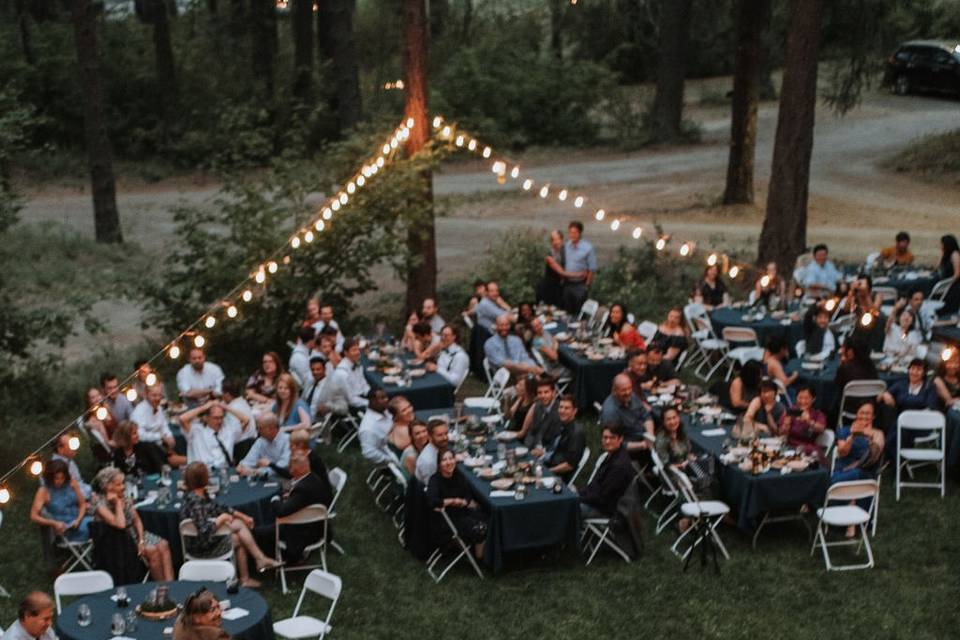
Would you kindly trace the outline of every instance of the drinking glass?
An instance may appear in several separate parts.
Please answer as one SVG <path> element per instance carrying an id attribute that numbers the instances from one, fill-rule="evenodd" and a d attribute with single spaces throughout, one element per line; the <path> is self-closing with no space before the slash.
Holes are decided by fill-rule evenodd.
<path id="1" fill-rule="evenodd" d="M 161 468 L 161 475 L 160 484 L 164 486 L 169 486 L 171 483 L 171 465 L 164 464 Z"/>
<path id="2" fill-rule="evenodd" d="M 115 593 L 117 605 L 120 607 L 125 607 L 128 603 L 128 597 L 127 592 L 124 586 L 121 586 L 117 588 Z"/>
<path id="3" fill-rule="evenodd" d="M 126 630 L 126 624 L 123 615 L 116 613 L 112 615 L 111 632 L 114 636 L 118 636 L 123 634 Z"/>
<path id="4" fill-rule="evenodd" d="M 82 604 L 78 607 L 77 614 L 77 622 L 78 626 L 83 627 L 89 626 L 92 620 L 92 613 L 90 607 L 86 604 Z"/>
<path id="5" fill-rule="evenodd" d="M 137 630 L 137 615 L 135 611 L 131 610 L 131 611 L 127 613 L 125 620 L 126 631 L 132 633 Z"/>

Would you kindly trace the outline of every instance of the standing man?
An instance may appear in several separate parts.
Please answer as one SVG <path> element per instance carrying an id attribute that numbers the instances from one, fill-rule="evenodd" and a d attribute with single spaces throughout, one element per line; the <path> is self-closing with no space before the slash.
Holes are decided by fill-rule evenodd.
<path id="1" fill-rule="evenodd" d="M 222 394 L 222 384 L 224 377 L 222 369 L 215 364 L 206 361 L 205 352 L 200 348 L 195 346 L 190 348 L 188 356 L 189 363 L 180 369 L 176 376 L 177 387 L 182 400 L 186 403 L 188 408 L 194 408 L 212 398 L 219 398 Z"/>
<path id="2" fill-rule="evenodd" d="M 34 591 L 27 594 L 20 603 L 18 611 L 18 618 L 2 636 L 14 640 L 58 640 L 52 628 L 54 613 L 54 604 L 52 600 L 45 592 Z"/>
<path id="3" fill-rule="evenodd" d="M 591 244 L 582 238 L 583 224 L 579 221 L 571 221 L 568 228 L 568 239 L 564 247 L 566 263 L 564 277 L 563 295 L 564 307 L 568 314 L 573 315 L 578 314 L 587 297 L 587 293 L 597 269 L 597 261 L 595 252 Z"/>

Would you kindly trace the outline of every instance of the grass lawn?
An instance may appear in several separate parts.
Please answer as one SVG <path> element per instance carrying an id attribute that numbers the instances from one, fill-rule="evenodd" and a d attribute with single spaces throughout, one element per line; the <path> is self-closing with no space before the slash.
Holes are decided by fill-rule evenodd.
<path id="1" fill-rule="evenodd" d="M 958 628 L 960 498 L 955 484 L 948 485 L 948 495 L 942 502 L 933 490 L 909 490 L 898 504 L 893 501 L 892 472 L 885 478 L 878 531 L 874 544 L 877 566 L 874 570 L 826 574 L 819 552 L 811 558 L 805 531 L 795 523 L 775 526 L 763 532 L 757 552 L 751 549 L 749 538 L 726 526 L 720 531 L 733 559 L 721 563 L 721 576 L 700 569 L 696 561 L 685 575 L 669 548 L 676 534 L 671 530 L 653 538 L 652 520 L 648 521 L 645 556 L 630 565 L 602 552 L 589 568 L 575 551 L 569 549 L 556 563 L 533 556 L 514 560 L 506 573 L 480 580 L 465 566 L 454 570 L 441 585 L 434 585 L 421 564 L 400 547 L 391 520 L 377 509 L 363 482 L 367 469 L 356 447 L 339 456 L 334 450 L 324 456 L 329 467 L 340 466 L 350 475 L 338 511 L 337 536 L 348 555 L 330 554 L 329 569 L 344 579 L 344 590 L 333 620 L 335 638 L 419 638 L 452 634 L 459 638 L 559 637 L 566 638 L 647 636 L 681 638 L 818 638 L 858 632 L 872 638 L 948 638 L 960 635 Z M 0 601 L 0 623 L 7 627 L 14 619 L 17 599 L 28 589 L 52 590 L 52 582 L 43 569 L 37 529 L 27 520 L 32 491 L 28 480 L 21 478 L 0 530 L 0 581 L 14 596 Z M 275 620 L 291 615 L 298 593 L 281 596 L 278 580 L 267 578 L 263 591 Z M 590 416 L 583 420 L 593 452 L 599 451 L 595 422 Z"/>

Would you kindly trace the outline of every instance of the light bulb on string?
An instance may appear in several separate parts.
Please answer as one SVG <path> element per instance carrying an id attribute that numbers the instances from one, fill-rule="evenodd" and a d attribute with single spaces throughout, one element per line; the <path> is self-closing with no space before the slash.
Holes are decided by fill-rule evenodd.
<path id="1" fill-rule="evenodd" d="M 468 144 L 467 147 L 469 151 L 475 151 L 477 147 L 478 143 L 475 139 L 471 139 Z"/>
<path id="2" fill-rule="evenodd" d="M 690 254 L 692 249 L 690 243 L 684 243 L 680 246 L 679 251 L 680 255 L 684 257 L 688 256 Z"/>
<path id="3" fill-rule="evenodd" d="M 634 239 L 640 239 L 642 235 L 642 228 L 638 226 L 633 229 L 632 234 L 632 235 Z"/>
<path id="4" fill-rule="evenodd" d="M 331 203 L 331 208 L 334 212 L 338 211 L 341 207 L 339 200 L 333 200 Z"/>
<path id="5" fill-rule="evenodd" d="M 132 403 L 136 401 L 138 395 L 136 389 L 131 387 L 125 393 L 127 400 Z"/>
<path id="6" fill-rule="evenodd" d="M 371 177 L 372 173 L 371 167 L 364 165 L 362 169 L 362 176 L 367 178 Z"/>
<path id="7" fill-rule="evenodd" d="M 860 320 L 860 324 L 864 327 L 868 327 L 872 324 L 873 320 L 873 314 L 869 313 L 864 313 Z"/>
<path id="8" fill-rule="evenodd" d="M 235 318 L 238 314 L 238 310 L 236 306 L 232 305 L 229 305 L 226 311 L 228 317 L 231 318 Z"/>
<path id="9" fill-rule="evenodd" d="M 491 171 L 496 174 L 503 174 L 506 169 L 505 163 L 501 161 L 495 161 L 491 167 Z"/>
<path id="10" fill-rule="evenodd" d="M 7 504 L 11 498 L 11 494 L 8 488 L 5 486 L 0 488 L 0 504 Z"/>
<path id="11" fill-rule="evenodd" d="M 321 219 L 320 221 L 319 221 L 315 224 L 315 228 L 319 231 L 323 231 L 324 230 L 326 225 L 325 224 Z"/>
<path id="12" fill-rule="evenodd" d="M 489 147 L 485 147 L 482 153 L 482 157 L 486 159 L 490 157 L 492 153 L 492 149 Z"/>
<path id="13" fill-rule="evenodd" d="M 348 194 L 353 194 L 356 190 L 356 184 L 353 182 L 349 182 L 347 185 L 346 190 Z"/>
<path id="14" fill-rule="evenodd" d="M 205 325 L 208 329 L 214 327 L 216 323 L 216 319 L 214 316 L 210 315 L 205 320 Z"/>
<path id="15" fill-rule="evenodd" d="M 559 193 L 557 198 L 561 201 L 565 201 L 567 197 L 568 193 L 566 189 L 562 189 Z"/>
<path id="16" fill-rule="evenodd" d="M 390 152 L 390 144 L 386 142 L 382 148 L 382 153 L 387 154 Z"/>
<path id="17" fill-rule="evenodd" d="M 259 284 L 264 283 L 266 278 L 266 274 L 263 267 L 261 266 L 256 273 L 255 277 L 255 281 Z"/>
<path id="18" fill-rule="evenodd" d="M 658 251 L 662 251 L 665 247 L 667 242 L 665 237 L 661 237 L 656 241 L 655 246 Z"/>
<path id="19" fill-rule="evenodd" d="M 458 135 L 455 140 L 455 142 L 456 146 L 461 147 L 465 144 L 465 139 L 463 135 Z"/>
<path id="20" fill-rule="evenodd" d="M 713 266 L 717 264 L 717 259 L 718 261 L 717 255 L 714 253 L 707 258 L 707 262 L 708 266 Z"/>
<path id="21" fill-rule="evenodd" d="M 619 229 L 620 225 L 620 221 L 619 219 L 615 219 L 613 220 L 612 220 L 610 225 L 611 231 L 616 231 Z"/>
<path id="22" fill-rule="evenodd" d="M 770 283 L 770 279 L 769 275 L 766 275 L 766 274 L 761 277 L 760 282 L 762 288 L 764 288 L 768 287 Z"/>
<path id="23" fill-rule="evenodd" d="M 68 448 L 73 451 L 79 450 L 80 446 L 80 439 L 76 436 L 70 436 L 68 440 Z"/>
<path id="24" fill-rule="evenodd" d="M 511 171 L 511 178 L 516 179 L 518 178 L 520 174 L 520 170 L 519 166 L 514 166 L 512 170 Z"/>
<path id="25" fill-rule="evenodd" d="M 349 199 L 348 195 L 345 193 L 341 193 L 339 196 L 339 200 L 342 205 L 346 205 L 348 203 Z"/>
<path id="26" fill-rule="evenodd" d="M 371 165 L 371 176 L 375 175 L 377 174 L 379 170 L 378 166 L 375 163 Z"/>
<path id="27" fill-rule="evenodd" d="M 575 200 L 574 201 L 574 206 L 577 208 L 581 208 L 584 202 L 584 198 L 581 196 L 577 196 Z"/>
<path id="28" fill-rule="evenodd" d="M 406 122 L 406 126 L 410 129 L 414 128 L 415 124 L 415 121 L 413 117 L 409 117 Z"/>
<path id="29" fill-rule="evenodd" d="M 450 136 L 452 132 L 452 131 L 449 125 L 445 126 L 444 126 L 441 132 L 441 136 L 445 138 L 451 137 Z"/>
<path id="30" fill-rule="evenodd" d="M 276 273 L 279 267 L 278 263 L 274 261 L 270 261 L 267 265 L 267 270 L 272 274 Z"/>
<path id="31" fill-rule="evenodd" d="M 34 476 L 40 476 L 43 471 L 43 463 L 39 460 L 33 460 L 29 466 L 29 472 Z"/>
<path id="32" fill-rule="evenodd" d="M 740 270 L 738 266 L 734 265 L 729 270 L 728 274 L 731 279 L 735 279 L 738 275 L 740 271 Z"/>
<path id="33" fill-rule="evenodd" d="M 194 338 L 194 345 L 198 348 L 202 348 L 205 344 L 205 338 L 201 335 L 197 334 Z"/>
<path id="34" fill-rule="evenodd" d="M 332 218 L 333 213 L 331 209 L 329 208 L 325 208 L 322 213 L 322 215 L 323 219 L 328 220 Z"/>
<path id="35" fill-rule="evenodd" d="M 154 386 L 157 382 L 157 377 L 155 373 L 151 372 L 146 376 L 145 381 L 146 386 Z"/>
<path id="36" fill-rule="evenodd" d="M 831 298 L 826 301 L 825 306 L 826 310 L 830 312 L 832 312 L 836 307 L 837 302 L 835 298 Z"/>
<path id="37" fill-rule="evenodd" d="M 524 181 L 522 186 L 524 190 L 528 191 L 532 188 L 533 184 L 533 180 L 532 180 L 528 178 Z"/>
<path id="38" fill-rule="evenodd" d="M 950 360 L 954 354 L 954 350 L 950 347 L 945 347 L 941 353 L 941 360 L 945 362 Z"/>
<path id="39" fill-rule="evenodd" d="M 379 168 L 383 168 L 384 164 L 385 164 L 385 160 L 383 156 L 379 156 L 376 161 L 376 166 Z"/>
<path id="40" fill-rule="evenodd" d="M 602 209 L 598 209 L 595 214 L 595 218 L 598 222 L 603 220 L 605 216 L 605 211 Z"/>
<path id="41" fill-rule="evenodd" d="M 540 189 L 539 194 L 540 198 L 545 198 L 548 196 L 549 192 L 549 185 L 545 185 Z"/>
<path id="42" fill-rule="evenodd" d="M 443 119 L 439 116 L 435 116 L 432 122 L 433 128 L 438 128 L 442 125 Z"/>
<path id="43" fill-rule="evenodd" d="M 241 298 L 244 302 L 249 302 L 253 299 L 253 294 L 251 290 L 247 289 L 242 293 Z"/>
<path id="44" fill-rule="evenodd" d="M 173 345 L 168 349 L 168 354 L 171 359 L 175 359 L 179 358 L 180 354 L 180 349 L 178 345 Z"/>
<path id="45" fill-rule="evenodd" d="M 392 149 L 396 149 L 399 145 L 399 140 L 395 137 L 393 138 L 392 138 L 389 144 L 389 149 L 394 150 Z"/>
<path id="46" fill-rule="evenodd" d="M 106 407 L 100 406 L 95 410 L 95 415 L 98 420 L 104 420 L 108 417 L 109 413 Z"/>
<path id="47" fill-rule="evenodd" d="M 291 243 L 292 248 L 296 249 L 300 247 L 301 243 L 299 236 L 294 236 L 296 237 L 292 238 Z"/>
<path id="48" fill-rule="evenodd" d="M 304 236 L 304 240 L 308 243 L 311 243 L 314 239 L 314 233 L 311 231 L 307 231 Z"/>

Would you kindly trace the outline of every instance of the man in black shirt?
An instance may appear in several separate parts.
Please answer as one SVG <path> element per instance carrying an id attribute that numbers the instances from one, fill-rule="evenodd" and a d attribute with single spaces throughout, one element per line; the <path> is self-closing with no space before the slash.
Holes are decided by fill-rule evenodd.
<path id="1" fill-rule="evenodd" d="M 560 430 L 551 441 L 544 440 L 541 447 L 534 449 L 532 453 L 536 457 L 542 457 L 544 465 L 554 474 L 560 477 L 564 483 L 568 483 L 578 465 L 586 446 L 585 436 L 575 421 L 577 412 L 575 398 L 570 394 L 565 394 L 558 401 L 558 412 L 560 424 Z"/>
<path id="2" fill-rule="evenodd" d="M 528 411 L 517 437 L 529 448 L 538 447 L 553 440 L 560 431 L 560 419 L 556 399 L 555 380 L 549 377 L 545 376 L 538 379 L 536 393 L 537 401 L 532 408 Z"/>
<path id="3" fill-rule="evenodd" d="M 679 384 L 679 377 L 672 363 L 664 358 L 663 350 L 659 345 L 651 344 L 647 350 L 647 380 L 654 380 L 654 387 L 661 385 L 674 385 Z"/>
<path id="4" fill-rule="evenodd" d="M 623 432 L 620 426 L 607 425 L 602 428 L 602 446 L 607 455 L 589 485 L 579 492 L 581 519 L 596 518 L 608 518 L 615 512 L 617 503 L 630 484 L 635 474 L 626 449 L 623 445 Z"/>

